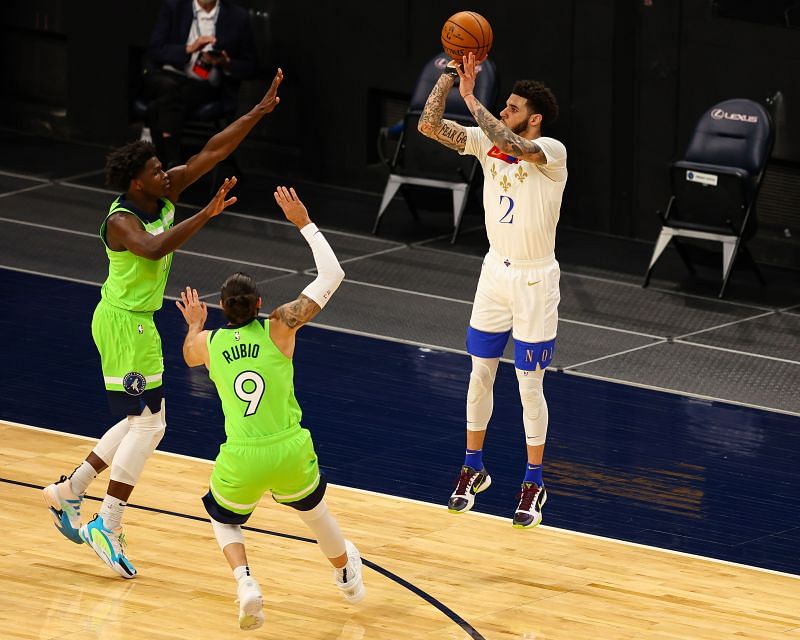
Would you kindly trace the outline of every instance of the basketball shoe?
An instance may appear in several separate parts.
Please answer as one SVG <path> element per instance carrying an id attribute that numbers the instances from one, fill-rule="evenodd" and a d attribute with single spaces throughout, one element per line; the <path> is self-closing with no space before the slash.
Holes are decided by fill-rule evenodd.
<path id="1" fill-rule="evenodd" d="M 338 569 L 334 569 L 334 580 L 337 586 L 347 601 L 348 602 L 354 604 L 359 602 L 364 598 L 366 590 L 363 584 L 362 573 L 362 563 L 360 555 L 355 545 L 350 540 L 345 540 L 346 550 L 348 558 L 348 564 L 341 570 L 342 574 L 340 578 Z"/>
<path id="2" fill-rule="evenodd" d="M 467 466 L 462 466 L 460 474 L 455 489 L 451 495 L 448 502 L 448 510 L 452 513 L 463 513 L 468 511 L 473 507 L 475 500 L 475 496 L 479 493 L 489 488 L 491 484 L 491 478 L 485 468 L 479 471 Z"/>
<path id="3" fill-rule="evenodd" d="M 134 578 L 137 574 L 136 570 L 124 554 L 126 543 L 121 527 L 114 531 L 107 529 L 104 524 L 102 516 L 96 515 L 89 523 L 81 527 L 79 531 L 81 537 L 109 567 L 121 576 L 128 579 Z"/>
<path id="4" fill-rule="evenodd" d="M 72 491 L 67 476 L 62 475 L 60 480 L 47 486 L 43 490 L 43 497 L 53 518 L 56 528 L 69 540 L 77 544 L 84 543 L 79 534 L 80 522 L 80 513 L 83 496 L 77 496 Z"/>
<path id="5" fill-rule="evenodd" d="M 239 616 L 239 625 L 241 630 L 254 630 L 259 628 L 263 625 L 265 618 L 263 611 L 263 597 L 258 584 L 256 580 L 249 576 L 239 581 L 237 589 L 238 597 L 237 601 L 240 607 Z"/>
<path id="6" fill-rule="evenodd" d="M 533 482 L 523 482 L 519 498 L 519 502 L 513 518 L 513 526 L 516 528 L 533 528 L 542 522 L 542 510 L 547 498 L 547 493 L 544 485 L 540 486 Z"/>

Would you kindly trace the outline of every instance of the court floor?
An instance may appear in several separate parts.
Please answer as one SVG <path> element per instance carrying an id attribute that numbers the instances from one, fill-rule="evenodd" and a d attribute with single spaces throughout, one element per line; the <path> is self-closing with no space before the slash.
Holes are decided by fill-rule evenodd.
<path id="1" fill-rule="evenodd" d="M 738 295 L 722 301 L 658 281 L 644 291 L 627 275 L 563 265 L 558 355 L 544 382 L 551 415 L 545 466 L 549 497 L 543 528 L 519 533 L 509 526 L 524 463 L 521 417 L 512 363 L 501 362 L 485 459 L 495 481 L 469 516 L 452 516 L 443 509 L 463 455 L 464 400 L 470 364 L 462 343 L 481 260 L 468 241 L 451 251 L 439 236 L 381 239 L 348 229 L 342 204 L 314 193 L 315 208 L 329 207 L 320 221 L 347 273 L 346 281 L 315 324 L 301 330 L 296 358 L 296 389 L 325 471 L 333 484 L 330 502 L 368 562 L 369 603 L 361 611 L 338 602 L 325 565 L 297 519 L 266 500 L 249 536 L 269 585 L 267 632 L 275 637 L 364 638 L 762 638 L 799 636 L 800 562 L 800 298 L 796 285 L 771 292 L 768 300 Z M 42 174 L 35 166 L 0 167 L 1 383 L 0 500 L 10 537 L 0 554 L 0 626 L 14 638 L 226 637 L 237 631 L 230 578 L 204 522 L 199 497 L 223 433 L 218 403 L 205 373 L 186 369 L 179 354 L 184 325 L 171 300 L 188 283 L 212 303 L 227 273 L 245 269 L 257 277 L 268 308 L 293 298 L 313 277 L 313 262 L 298 233 L 268 212 L 244 209 L 218 219 L 177 254 L 164 308 L 155 318 L 164 340 L 169 427 L 160 449 L 192 459 L 160 454 L 148 465 L 126 525 L 142 575 L 131 586 L 104 572 L 91 553 L 59 539 L 44 509 L 37 488 L 70 471 L 110 423 L 88 327 L 106 265 L 96 228 L 113 194 L 97 186 L 92 161 L 67 163 L 59 175 Z M 35 573 L 40 599 L 21 596 L 22 577 Z"/>

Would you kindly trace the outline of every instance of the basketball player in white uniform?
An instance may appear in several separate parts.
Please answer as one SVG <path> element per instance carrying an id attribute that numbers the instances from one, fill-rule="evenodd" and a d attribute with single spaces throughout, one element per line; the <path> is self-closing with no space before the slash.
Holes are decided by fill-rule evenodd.
<path id="1" fill-rule="evenodd" d="M 552 92 L 540 82 L 525 80 L 516 82 L 498 121 L 473 95 L 476 74 L 480 70 L 472 53 L 458 65 L 453 65 L 442 75 L 428 98 L 418 126 L 421 133 L 463 154 L 475 155 L 483 167 L 485 222 L 490 248 L 483 263 L 467 335 L 467 349 L 473 359 L 467 398 L 467 451 L 459 478 L 448 504 L 450 512 L 461 513 L 472 509 L 476 495 L 492 484 L 482 460 L 484 438 L 493 407 L 493 386 L 498 363 L 511 334 L 515 345 L 515 365 L 522 404 L 528 463 L 512 525 L 521 529 L 539 525 L 547 495 L 542 478 L 542 461 L 549 414 L 542 387 L 545 368 L 552 362 L 557 330 L 560 270 L 554 255 L 555 235 L 567 175 L 565 147 L 560 141 L 540 135 L 543 123 L 549 125 L 558 117 L 558 107 Z M 458 76 L 460 92 L 479 126 L 469 128 L 443 118 L 445 100 Z"/>

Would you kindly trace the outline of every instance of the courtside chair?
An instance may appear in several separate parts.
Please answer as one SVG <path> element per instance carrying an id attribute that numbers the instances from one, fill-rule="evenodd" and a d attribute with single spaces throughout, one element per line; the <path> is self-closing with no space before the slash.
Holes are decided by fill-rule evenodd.
<path id="1" fill-rule="evenodd" d="M 429 94 L 439 78 L 449 58 L 443 54 L 438 54 L 425 65 L 418 79 L 407 111 L 404 117 L 395 152 L 389 164 L 390 172 L 373 228 L 373 234 L 377 234 L 383 215 L 396 192 L 406 185 L 411 185 L 441 189 L 448 189 L 452 192 L 454 229 L 451 242 L 455 243 L 470 187 L 477 169 L 477 160 L 472 156 L 462 156 L 455 151 L 423 136 L 416 128 Z M 497 94 L 497 77 L 495 65 L 489 58 L 480 63 L 481 68 L 477 76 L 474 94 L 480 102 L 488 108 L 493 109 Z M 477 126 L 459 93 L 457 81 L 446 100 L 444 118 L 455 121 L 465 126 Z M 419 218 L 413 204 L 406 196 L 406 202 L 414 217 Z"/>
<path id="2" fill-rule="evenodd" d="M 673 163 L 670 169 L 671 195 L 662 218 L 662 226 L 642 286 L 648 285 L 655 264 L 671 241 L 690 271 L 694 272 L 688 253 L 680 242 L 683 237 L 722 243 L 722 284 L 718 297 L 724 296 L 734 262 L 739 255 L 745 258 L 763 285 L 764 279 L 746 246 L 757 230 L 756 202 L 774 139 L 772 121 L 769 113 L 763 105 L 748 99 L 730 99 L 714 105 L 704 112 L 696 124 L 683 159 Z"/>

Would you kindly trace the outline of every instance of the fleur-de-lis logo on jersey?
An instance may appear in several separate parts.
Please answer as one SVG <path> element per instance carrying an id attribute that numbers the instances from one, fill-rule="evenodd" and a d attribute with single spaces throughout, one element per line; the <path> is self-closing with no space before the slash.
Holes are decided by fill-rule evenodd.
<path id="1" fill-rule="evenodd" d="M 237 342 L 240 341 L 240 333 L 237 329 L 234 334 L 234 337 Z"/>
<path id="2" fill-rule="evenodd" d="M 493 179 L 495 179 L 497 174 L 495 163 L 494 162 L 491 166 L 490 171 L 491 174 Z"/>
<path id="3" fill-rule="evenodd" d="M 500 182 L 500 186 L 503 188 L 504 192 L 507 192 L 511 186 L 511 182 L 508 180 L 507 176 L 503 175 L 502 180 Z"/>
<path id="4" fill-rule="evenodd" d="M 528 177 L 528 174 L 523 168 L 521 164 L 518 168 L 518 169 L 514 175 L 521 183 Z"/>
<path id="5" fill-rule="evenodd" d="M 139 334 L 143 334 L 143 325 L 139 323 L 137 329 Z"/>

